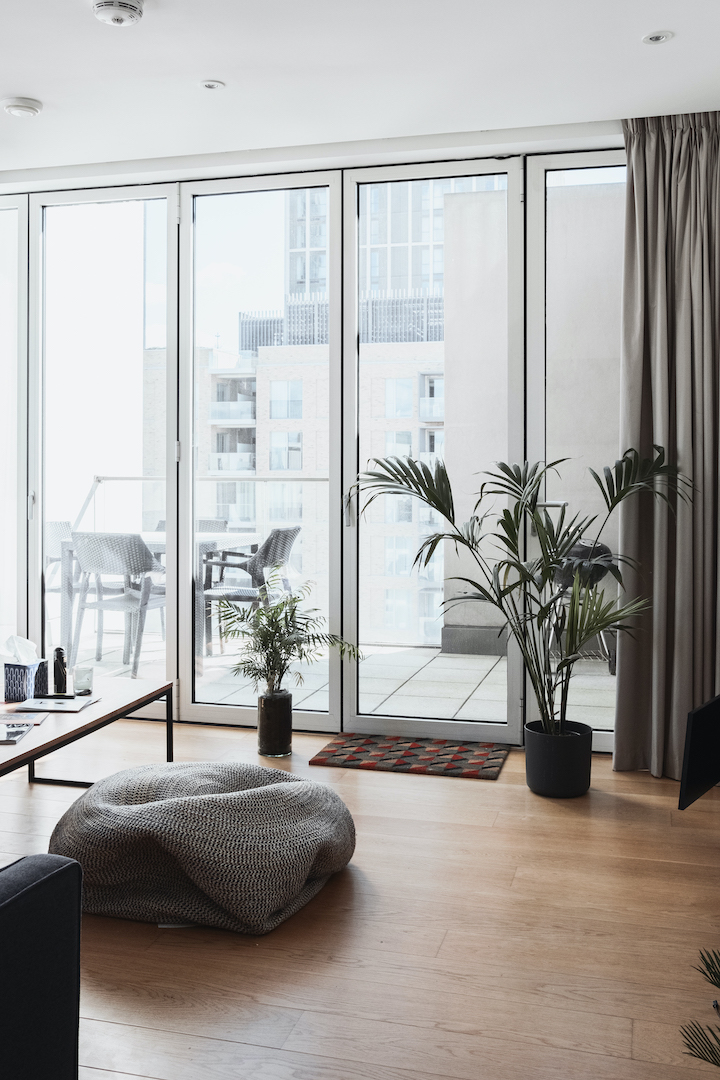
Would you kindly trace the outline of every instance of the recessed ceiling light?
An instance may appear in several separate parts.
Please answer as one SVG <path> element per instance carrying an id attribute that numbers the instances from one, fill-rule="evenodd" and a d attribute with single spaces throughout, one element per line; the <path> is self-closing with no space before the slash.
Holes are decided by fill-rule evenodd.
<path id="1" fill-rule="evenodd" d="M 27 98 L 18 98 L 5 99 L 2 103 L 4 110 L 11 115 L 21 117 L 32 117 L 38 115 L 42 108 L 42 104 L 39 100 Z"/>
<path id="2" fill-rule="evenodd" d="M 225 88 L 225 83 L 221 81 L 213 79 L 208 79 L 202 81 L 201 86 L 209 90 L 221 90 Z"/>
<path id="3" fill-rule="evenodd" d="M 656 31 L 643 37 L 642 42 L 646 44 L 654 45 L 661 44 L 671 39 L 675 35 L 670 31 Z"/>

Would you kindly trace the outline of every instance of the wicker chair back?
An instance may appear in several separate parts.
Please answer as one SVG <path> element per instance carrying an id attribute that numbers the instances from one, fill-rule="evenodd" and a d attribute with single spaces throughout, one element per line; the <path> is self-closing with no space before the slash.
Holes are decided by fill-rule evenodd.
<path id="1" fill-rule="evenodd" d="M 294 542 L 301 530 L 300 526 L 286 529 L 273 529 L 258 550 L 247 562 L 244 567 L 245 571 L 251 576 L 254 588 L 259 588 L 265 583 L 264 568 L 279 567 L 285 566 L 289 559 Z"/>
<path id="2" fill-rule="evenodd" d="M 81 533 L 77 532 L 72 534 L 74 553 L 82 573 L 97 575 L 128 575 L 133 576 L 155 571 L 163 573 L 164 567 L 154 557 L 139 534 L 94 533 Z"/>

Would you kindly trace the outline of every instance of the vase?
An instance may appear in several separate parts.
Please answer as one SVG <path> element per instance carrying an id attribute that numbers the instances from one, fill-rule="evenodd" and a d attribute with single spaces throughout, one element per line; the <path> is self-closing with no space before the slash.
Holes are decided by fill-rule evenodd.
<path id="1" fill-rule="evenodd" d="M 543 729 L 541 721 L 530 721 L 525 726 L 526 782 L 531 791 L 539 795 L 556 798 L 572 798 L 584 795 L 590 788 L 592 744 L 592 727 L 579 722 L 565 721 L 565 735 L 547 734 Z"/>
<path id="2" fill-rule="evenodd" d="M 258 700 L 258 752 L 261 756 L 272 757 L 288 757 L 292 751 L 292 694 L 288 691 L 281 691 L 271 695 L 259 695 Z"/>

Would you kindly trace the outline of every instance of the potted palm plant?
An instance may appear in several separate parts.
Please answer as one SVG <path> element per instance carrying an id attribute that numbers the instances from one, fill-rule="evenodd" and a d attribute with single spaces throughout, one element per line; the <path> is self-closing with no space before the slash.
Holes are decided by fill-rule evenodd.
<path id="1" fill-rule="evenodd" d="M 218 617 L 221 637 L 226 640 L 242 639 L 243 649 L 233 672 L 250 680 L 256 692 L 262 684 L 266 691 L 258 696 L 258 750 L 261 756 L 282 757 L 290 755 L 292 736 L 292 693 L 283 687 L 283 682 L 294 662 L 311 663 L 320 658 L 326 648 L 337 648 L 342 656 L 359 657 L 356 647 L 336 635 L 323 632 L 324 619 L 316 609 L 304 609 L 300 607 L 310 594 L 311 586 L 307 583 L 295 590 L 290 590 L 276 573 L 269 576 L 267 583 L 260 588 L 258 604 L 243 607 L 228 600 L 220 600 Z M 292 673 L 296 686 L 303 683 L 302 672 L 296 669 Z"/>
<path id="2" fill-rule="evenodd" d="M 381 495 L 411 495 L 443 517 L 445 526 L 424 539 L 414 563 L 425 567 L 440 543 L 450 542 L 470 555 L 473 576 L 453 578 L 465 584 L 467 591 L 444 604 L 487 602 L 500 612 L 508 631 L 519 647 L 540 717 L 525 724 L 527 783 L 537 794 L 559 797 L 583 795 L 590 785 L 591 727 L 567 719 L 568 695 L 573 668 L 591 641 L 606 632 L 627 630 L 633 619 L 649 605 L 642 598 L 622 604 L 615 596 L 608 598 L 597 583 L 609 572 L 622 587 L 621 565 L 628 561 L 613 553 L 599 539 L 611 515 L 623 501 L 644 491 L 670 504 L 673 496 L 688 499 L 691 483 L 666 461 L 663 448 L 655 446 L 653 458 L 643 459 L 631 448 L 610 468 L 590 473 L 601 492 L 606 512 L 598 528 L 596 516 L 569 515 L 563 505 L 555 521 L 540 501 L 546 476 L 566 458 L 545 465 L 497 463 L 481 486 L 472 516 L 465 522 L 456 522 L 451 485 L 443 461 L 436 461 L 433 471 L 422 462 L 396 457 L 373 459 L 374 469 L 360 474 L 356 487 L 367 493 L 364 508 Z M 525 553 L 526 536 L 535 536 L 537 552 Z M 499 514 L 492 504 L 499 497 L 507 502 Z"/>

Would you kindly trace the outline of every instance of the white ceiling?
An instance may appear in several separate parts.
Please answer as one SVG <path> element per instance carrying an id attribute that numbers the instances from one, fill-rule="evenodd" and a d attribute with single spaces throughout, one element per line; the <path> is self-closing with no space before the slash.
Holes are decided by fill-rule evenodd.
<path id="1" fill-rule="evenodd" d="M 720 13 L 718 0 L 606 0 L 599 5 L 576 0 L 367 0 L 354 4 L 341 0 L 275 0 L 251 4 L 246 0 L 146 0 L 144 19 L 136 26 L 118 29 L 101 23 L 92 16 L 91 0 L 1 0 L 0 96 L 39 97 L 45 108 L 35 120 L 19 119 L 0 112 L 0 170 L 136 159 L 418 135 L 548 125 L 720 108 L 720 65 L 717 60 Z M 661 46 L 643 46 L 641 36 L 661 28 L 675 31 L 673 40 Z M 225 80 L 228 89 L 212 93 L 198 86 L 202 78 Z"/>

